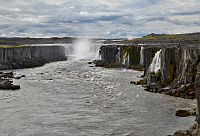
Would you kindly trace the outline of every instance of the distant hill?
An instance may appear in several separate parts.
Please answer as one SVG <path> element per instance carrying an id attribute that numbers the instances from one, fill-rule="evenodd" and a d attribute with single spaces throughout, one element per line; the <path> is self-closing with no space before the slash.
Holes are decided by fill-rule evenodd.
<path id="1" fill-rule="evenodd" d="M 128 40 L 128 42 L 133 43 L 145 43 L 143 44 L 148 43 L 172 43 L 189 44 L 200 44 L 200 33 L 196 33 L 180 34 L 155 34 L 153 33 L 146 36 L 141 37 L 143 38 L 138 38 L 130 40 Z"/>
<path id="2" fill-rule="evenodd" d="M 35 38 L 23 37 L 25 38 L 17 37 L 8 38 L 6 37 L 0 37 L 0 45 L 15 45 L 30 44 L 53 44 L 57 43 L 57 44 L 61 43 L 59 44 L 66 43 L 72 43 L 72 42 L 75 38 L 70 37 L 66 37 L 58 38 L 60 37 L 44 38 Z"/>

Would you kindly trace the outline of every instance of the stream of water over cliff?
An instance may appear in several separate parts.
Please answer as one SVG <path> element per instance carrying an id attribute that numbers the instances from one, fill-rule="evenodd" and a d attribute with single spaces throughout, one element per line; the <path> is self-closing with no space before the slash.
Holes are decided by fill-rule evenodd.
<path id="1" fill-rule="evenodd" d="M 151 72 L 155 72 L 156 73 L 160 70 L 161 64 L 161 51 L 163 50 L 159 50 L 155 55 L 153 59 L 151 65 L 150 63 L 149 71 Z"/>
<path id="2" fill-rule="evenodd" d="M 44 65 L 46 66 L 30 69 L 15 70 L 16 75 L 24 74 L 27 76 L 14 82 L 21 84 L 21 89 L 18 91 L 0 91 L 0 135 L 5 136 L 91 136 L 165 136 L 179 129 L 184 129 L 189 127 L 194 121 L 194 117 L 182 118 L 175 117 L 175 113 L 176 109 L 189 107 L 194 104 L 194 101 L 181 99 L 153 93 L 145 92 L 141 86 L 129 85 L 130 80 L 137 80 L 137 76 L 141 76 L 142 73 L 131 70 L 119 69 L 109 69 L 93 67 L 93 65 L 87 63 L 94 58 L 77 59 L 74 55 L 71 54 L 67 61 L 57 62 Z M 66 45 L 69 49 L 74 50 L 70 45 Z"/>

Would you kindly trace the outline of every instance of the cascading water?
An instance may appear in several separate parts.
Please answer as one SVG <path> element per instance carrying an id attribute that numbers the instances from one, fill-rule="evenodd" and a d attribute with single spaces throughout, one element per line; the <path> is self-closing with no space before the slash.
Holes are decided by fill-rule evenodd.
<path id="1" fill-rule="evenodd" d="M 116 62 L 119 62 L 119 64 L 121 60 L 120 56 L 121 50 L 120 52 L 120 47 L 118 47 L 118 52 L 116 56 Z"/>
<path id="2" fill-rule="evenodd" d="M 160 70 L 161 66 L 161 54 L 162 50 L 159 50 L 155 55 L 152 62 L 149 67 L 149 71 L 151 72 L 155 72 L 156 73 Z"/>
<path id="3" fill-rule="evenodd" d="M 73 44 L 66 44 L 62 46 L 65 46 L 65 55 L 68 56 L 68 57 L 73 55 L 74 49 L 72 45 Z"/>
<path id="4" fill-rule="evenodd" d="M 143 66 L 144 64 L 144 47 L 142 45 L 140 52 L 140 65 Z"/>
<path id="5" fill-rule="evenodd" d="M 189 50 L 184 49 L 183 52 L 184 50 L 183 54 L 184 52 L 183 59 L 183 64 L 182 69 L 181 80 L 184 80 L 185 74 L 187 69 L 188 63 L 187 62 L 190 58 L 191 60 L 191 57 L 188 51 Z"/>
<path id="6" fill-rule="evenodd" d="M 130 60 L 130 55 L 128 54 L 127 62 L 127 66 L 129 66 Z"/>
<path id="7" fill-rule="evenodd" d="M 98 52 L 101 45 L 101 43 L 93 42 L 91 40 L 85 39 L 80 39 L 76 40 L 73 44 L 73 56 L 74 54 L 75 58 L 80 59 L 86 59 L 91 58 L 95 59 L 99 58 Z"/>
<path id="8" fill-rule="evenodd" d="M 127 52 L 126 52 L 123 57 L 122 65 L 123 64 L 125 66 L 126 66 L 128 59 L 129 56 Z"/>

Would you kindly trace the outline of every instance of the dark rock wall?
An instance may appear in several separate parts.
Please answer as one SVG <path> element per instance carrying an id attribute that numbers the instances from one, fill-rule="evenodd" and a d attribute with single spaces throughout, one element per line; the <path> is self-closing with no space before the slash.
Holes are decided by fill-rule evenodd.
<path id="1" fill-rule="evenodd" d="M 18 47 L 0 48 L 0 70 L 7 69 L 26 68 L 31 67 L 40 66 L 48 62 L 63 60 L 65 59 L 65 48 L 62 46 L 22 46 Z"/>
<path id="2" fill-rule="evenodd" d="M 159 72 L 155 73 L 153 72 L 149 72 L 145 67 L 145 76 L 147 83 L 147 90 L 150 91 L 161 93 L 165 93 L 171 95 L 179 97 L 188 98 L 192 98 L 192 100 L 195 96 L 195 88 L 194 84 L 197 71 L 197 66 L 199 62 L 200 58 L 200 47 L 198 46 L 171 46 L 169 47 L 162 47 L 161 56 L 161 66 Z M 147 68 L 151 65 L 147 64 L 146 65 Z"/>
<path id="3" fill-rule="evenodd" d="M 169 84 L 174 82 L 175 79 L 176 81 L 176 83 L 179 84 L 185 84 L 183 85 L 189 84 L 193 84 L 194 82 L 194 77 L 196 73 L 196 69 L 199 58 L 199 47 L 179 47 L 175 46 L 173 47 L 168 48 L 164 48 L 162 49 L 161 62 L 161 71 L 160 69 L 161 75 L 161 81 L 166 83 Z"/>
<path id="4" fill-rule="evenodd" d="M 198 109 L 200 112 L 200 63 L 197 67 L 197 73 L 195 79 L 195 94 L 197 101 L 198 105 Z M 200 119 L 199 118 L 198 123 L 200 123 Z"/>
<path id="5" fill-rule="evenodd" d="M 200 58 L 200 47 L 198 46 L 180 46 L 176 45 L 172 46 L 151 46 L 145 45 L 143 48 L 143 59 L 144 75 L 148 80 L 149 78 L 148 83 L 151 84 L 152 82 L 155 83 L 155 79 L 157 79 L 157 83 L 164 87 L 171 85 L 170 87 L 173 88 L 177 88 L 177 86 L 184 85 L 189 85 L 187 84 L 193 85 L 195 80 L 196 70 L 197 72 L 196 68 Z M 137 66 L 140 66 L 141 52 L 141 46 L 102 46 L 100 51 L 101 57 L 101 61 L 102 61 L 106 64 L 114 63 L 120 65 L 121 67 L 125 67 L 129 68 Z M 156 52 L 160 51 L 161 49 L 161 67 L 159 73 L 156 74 L 149 71 L 149 68 L 156 53 Z M 147 77 L 150 76 L 150 78 Z M 155 77 L 158 76 L 160 77 Z M 153 81 L 150 80 L 152 79 Z"/>
<path id="6" fill-rule="evenodd" d="M 144 78 L 147 83 L 147 90 L 152 91 L 174 95 L 178 97 L 190 98 L 194 98 L 194 92 L 195 88 L 194 86 L 195 78 L 197 71 L 197 66 L 199 62 L 200 58 L 200 46 L 196 46 L 186 45 L 188 46 L 172 45 L 168 46 L 163 44 L 164 45 L 156 46 L 147 45 L 143 46 L 143 65 L 140 64 L 141 56 L 141 46 L 103 46 L 100 51 L 101 55 L 101 60 L 104 64 L 103 66 L 107 65 L 111 63 L 117 64 L 117 68 L 118 67 L 122 67 L 138 69 L 134 67 L 142 66 L 144 69 Z M 156 53 L 161 50 L 160 57 L 160 69 L 157 73 L 150 71 L 150 66 Z M 114 68 L 116 65 L 112 65 Z"/>
<path id="7" fill-rule="evenodd" d="M 120 63 L 118 57 L 119 51 L 118 47 L 119 48 L 118 46 L 102 46 L 100 49 L 101 60 L 105 63 Z"/>
<path id="8" fill-rule="evenodd" d="M 109 46 L 102 46 L 100 49 L 101 62 L 105 64 L 103 65 L 114 64 L 121 67 L 131 68 L 136 66 L 140 66 L 140 62 L 141 56 L 140 52 L 141 50 L 141 46 L 116 46 L 110 45 L 112 46 L 107 45 Z"/>
<path id="9" fill-rule="evenodd" d="M 127 67 L 139 66 L 140 64 L 140 56 L 141 58 L 140 53 L 141 47 L 139 46 L 121 46 L 120 49 L 120 56 L 121 60 L 120 62 L 122 65 L 124 61 L 125 62 L 124 66 Z"/>

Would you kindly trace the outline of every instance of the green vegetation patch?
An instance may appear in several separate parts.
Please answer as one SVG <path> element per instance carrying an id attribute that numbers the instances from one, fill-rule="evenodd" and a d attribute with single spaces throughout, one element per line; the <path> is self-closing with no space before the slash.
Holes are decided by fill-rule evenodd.
<path id="1" fill-rule="evenodd" d="M 16 48 L 29 47 L 25 45 L 10 46 L 12 45 L 0 45 L 0 48 Z"/>

